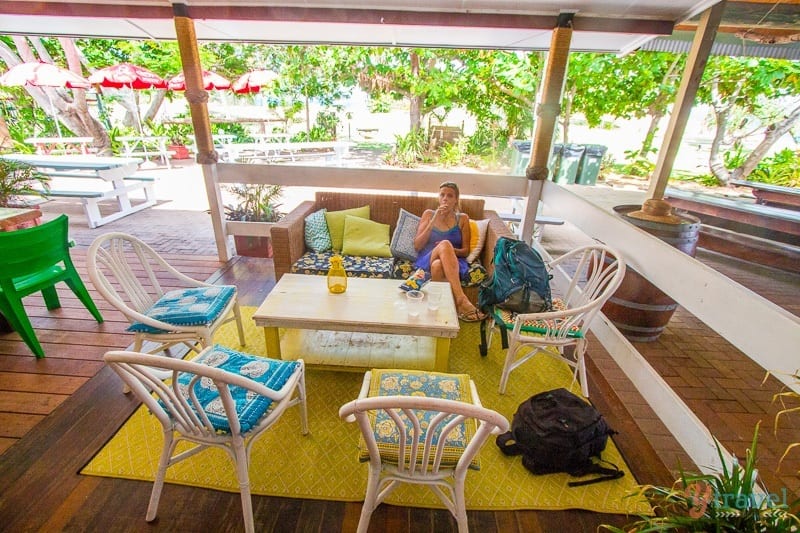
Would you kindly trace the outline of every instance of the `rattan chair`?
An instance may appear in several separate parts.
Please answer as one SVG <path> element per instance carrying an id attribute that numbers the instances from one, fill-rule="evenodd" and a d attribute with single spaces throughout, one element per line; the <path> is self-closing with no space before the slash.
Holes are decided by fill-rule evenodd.
<path id="1" fill-rule="evenodd" d="M 105 361 L 160 422 L 163 432 L 163 446 L 146 516 L 147 521 L 153 521 L 156 517 L 167 468 L 210 447 L 222 448 L 233 460 L 241 494 L 245 531 L 255 531 L 248 473 L 252 448 L 257 439 L 278 420 L 287 408 L 296 405 L 300 406 L 301 432 L 308 434 L 306 398 L 303 360 L 285 361 L 253 356 L 217 346 L 213 346 L 201 352 L 195 360 L 189 361 L 136 352 L 114 351 L 104 354 Z M 196 445 L 177 453 L 176 447 L 182 439 Z M 164 382 L 163 375 L 166 371 L 170 379 Z"/>
<path id="2" fill-rule="evenodd" d="M 235 286 L 215 285 L 196 280 L 183 274 L 170 265 L 154 250 L 140 239 L 124 233 L 110 233 L 97 237 L 89 248 L 87 259 L 88 274 L 98 292 L 127 318 L 131 324 L 127 330 L 135 333 L 133 351 L 141 352 L 145 341 L 156 342 L 155 346 L 147 347 L 146 353 L 157 353 L 181 343 L 196 351 L 211 346 L 214 332 L 224 323 L 236 321 L 240 344 L 245 345 L 244 333 Z M 184 288 L 165 292 L 160 283 L 166 279 Z"/>
<path id="3" fill-rule="evenodd" d="M 554 311 L 524 314 L 515 314 L 495 306 L 491 311 L 485 325 L 488 329 L 486 348 L 490 345 L 494 327 L 500 328 L 503 345 L 507 350 L 498 391 L 504 395 L 511 372 L 539 353 L 557 357 L 574 368 L 574 379 L 578 379 L 584 396 L 589 396 L 584 357 L 587 346 L 587 332 L 595 315 L 621 284 L 626 268 L 625 263 L 619 253 L 604 245 L 597 244 L 580 247 L 553 260 L 550 264 L 551 269 L 561 269 L 568 279 L 568 285 L 562 296 L 554 298 Z M 574 346 L 572 353 L 565 352 L 564 347 Z"/>
<path id="4" fill-rule="evenodd" d="M 363 438 L 361 459 L 369 461 L 368 484 L 358 526 L 358 533 L 367 533 L 372 513 L 399 483 L 426 485 L 433 490 L 456 519 L 460 533 L 468 531 L 464 486 L 468 468 L 476 466 L 477 454 L 490 435 L 503 433 L 509 429 L 509 421 L 500 414 L 481 406 L 474 383 L 468 376 L 393 370 L 375 370 L 366 373 L 358 399 L 351 401 L 340 408 L 339 415 L 345 421 L 358 423 Z M 432 383 L 431 376 L 448 383 L 441 389 L 450 392 L 463 391 L 470 402 L 422 395 L 423 387 L 414 387 L 413 395 L 394 394 L 387 395 L 371 390 L 374 375 L 380 383 L 384 378 L 396 383 L 424 378 L 420 383 Z M 403 374 L 401 378 L 395 380 L 395 374 Z"/>

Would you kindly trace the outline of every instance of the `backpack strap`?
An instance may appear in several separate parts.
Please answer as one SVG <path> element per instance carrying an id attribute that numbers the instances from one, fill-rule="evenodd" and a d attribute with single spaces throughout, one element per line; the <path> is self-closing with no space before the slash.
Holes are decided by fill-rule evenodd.
<path id="1" fill-rule="evenodd" d="M 496 437 L 496 444 L 504 454 L 508 456 L 521 455 L 525 454 L 525 449 L 516 441 L 512 431 L 508 431 L 502 434 L 501 434 Z"/>
<path id="2" fill-rule="evenodd" d="M 575 487 L 588 485 L 604 481 L 618 479 L 624 476 L 624 471 L 620 470 L 616 465 L 607 461 L 599 460 L 601 461 L 588 463 L 585 467 L 569 472 L 571 476 L 583 476 L 591 474 L 601 474 L 597 477 L 589 480 L 573 481 L 568 482 L 568 486 Z M 602 467 L 600 463 L 610 465 L 611 468 Z"/>

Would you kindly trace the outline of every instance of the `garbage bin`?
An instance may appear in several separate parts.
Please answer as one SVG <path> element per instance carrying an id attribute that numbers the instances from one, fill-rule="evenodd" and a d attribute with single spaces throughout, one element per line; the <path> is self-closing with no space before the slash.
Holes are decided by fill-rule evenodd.
<path id="1" fill-rule="evenodd" d="M 585 149 L 584 145 L 571 144 L 563 145 L 560 161 L 553 181 L 560 184 L 574 184 L 578 173 L 578 168 Z"/>
<path id="2" fill-rule="evenodd" d="M 554 143 L 552 149 L 552 154 L 550 159 L 548 163 L 549 179 L 554 182 L 555 176 L 558 171 L 560 167 L 563 150 L 563 144 L 559 143 Z"/>
<path id="3" fill-rule="evenodd" d="M 601 145 L 587 144 L 585 148 L 579 167 L 576 182 L 577 184 L 586 185 L 595 185 L 599 174 L 602 159 L 607 150 L 606 146 Z"/>
<path id="4" fill-rule="evenodd" d="M 530 159 L 531 145 L 531 141 L 513 141 L 512 144 L 514 148 L 510 166 L 512 175 L 525 176 L 525 171 Z"/>

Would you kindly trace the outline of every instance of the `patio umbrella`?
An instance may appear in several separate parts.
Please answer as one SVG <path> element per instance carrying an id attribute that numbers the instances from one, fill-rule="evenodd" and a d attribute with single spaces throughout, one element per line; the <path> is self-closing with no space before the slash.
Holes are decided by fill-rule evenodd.
<path id="1" fill-rule="evenodd" d="M 255 70 L 247 73 L 243 75 L 234 82 L 231 87 L 234 93 L 240 94 L 253 93 L 259 92 L 262 87 L 273 85 L 280 75 L 270 70 Z"/>
<path id="2" fill-rule="evenodd" d="M 88 79 L 90 83 L 99 85 L 103 87 L 118 88 L 128 87 L 133 95 L 133 89 L 167 89 L 167 82 L 162 78 L 146 68 L 128 63 L 121 63 L 121 64 L 110 66 L 99 70 L 90 75 Z M 139 114 L 138 105 L 134 96 L 135 117 L 140 133 L 142 133 L 141 121 Z"/>
<path id="3" fill-rule="evenodd" d="M 12 67 L 0 77 L 0 86 L 23 86 L 77 88 L 88 88 L 92 85 L 84 78 L 68 70 L 53 64 L 42 62 L 25 62 Z M 59 137 L 62 135 L 54 104 L 50 93 L 45 92 L 51 105 L 53 117 L 55 121 Z"/>
<path id="4" fill-rule="evenodd" d="M 218 74 L 203 69 L 202 74 L 203 88 L 206 90 L 212 90 L 227 89 L 231 87 L 231 82 Z M 182 91 L 186 89 L 185 78 L 183 72 L 171 78 L 168 82 L 168 89 L 173 90 Z"/>

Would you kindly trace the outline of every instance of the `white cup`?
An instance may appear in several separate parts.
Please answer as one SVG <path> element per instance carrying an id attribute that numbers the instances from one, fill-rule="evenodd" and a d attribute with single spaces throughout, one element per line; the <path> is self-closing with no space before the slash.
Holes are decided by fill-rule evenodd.
<path id="1" fill-rule="evenodd" d="M 442 295 L 440 287 L 430 287 L 427 291 L 427 296 L 428 304 L 427 306 L 429 311 L 437 311 L 440 305 Z"/>
<path id="2" fill-rule="evenodd" d="M 420 311 L 424 304 L 424 293 L 420 291 L 415 290 L 411 290 L 406 292 L 407 307 L 408 315 L 411 317 L 417 317 L 420 313 Z"/>

